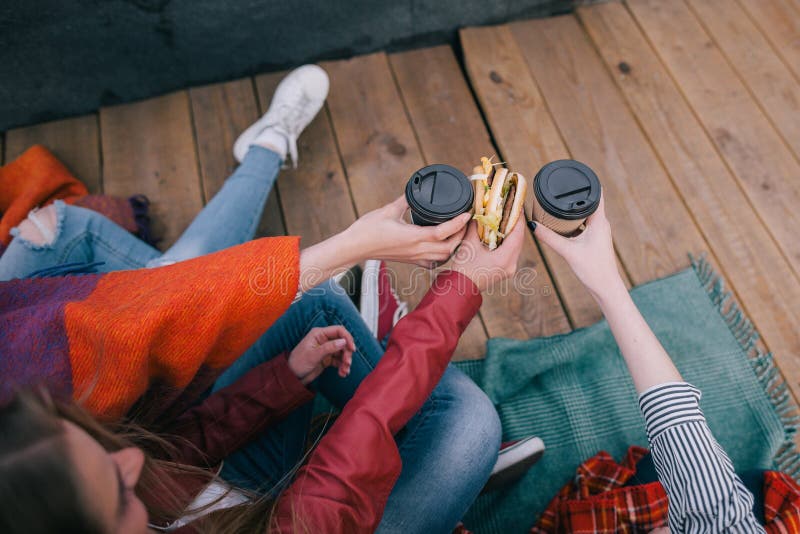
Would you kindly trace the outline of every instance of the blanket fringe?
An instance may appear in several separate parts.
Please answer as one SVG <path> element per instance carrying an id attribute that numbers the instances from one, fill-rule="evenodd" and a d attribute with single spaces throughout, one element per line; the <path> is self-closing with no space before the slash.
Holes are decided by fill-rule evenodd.
<path id="1" fill-rule="evenodd" d="M 734 336 L 748 356 L 753 369 L 758 379 L 780 418 L 785 432 L 785 440 L 773 458 L 773 463 L 775 470 L 786 473 L 800 483 L 800 454 L 794 441 L 794 437 L 800 424 L 800 411 L 793 399 L 787 385 L 776 367 L 772 353 L 765 352 L 756 344 L 760 337 L 754 325 L 747 317 L 733 298 L 731 293 L 725 289 L 722 278 L 709 263 L 704 253 L 697 257 L 689 254 L 692 266 L 714 305 L 726 322 Z"/>

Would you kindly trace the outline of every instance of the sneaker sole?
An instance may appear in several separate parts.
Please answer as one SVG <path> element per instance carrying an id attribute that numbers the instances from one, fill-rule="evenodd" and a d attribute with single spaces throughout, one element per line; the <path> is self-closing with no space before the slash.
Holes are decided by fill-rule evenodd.
<path id="1" fill-rule="evenodd" d="M 544 454 L 545 448 L 543 441 L 536 436 L 522 441 L 503 451 L 503 455 L 498 462 L 482 491 L 481 494 L 498 490 L 508 486 L 519 480 Z"/>
<path id="2" fill-rule="evenodd" d="M 377 289 L 380 266 L 380 261 L 376 260 L 367 260 L 362 274 L 361 283 L 361 292 L 359 306 L 359 310 L 362 318 L 373 335 L 373 337 L 377 337 L 379 313 L 379 297 Z"/>
<path id="3" fill-rule="evenodd" d="M 362 268 L 358 265 L 356 265 L 351 268 L 334 276 L 333 280 L 341 286 L 352 302 L 354 306 L 358 309 L 360 305 L 360 296 L 362 276 Z"/>

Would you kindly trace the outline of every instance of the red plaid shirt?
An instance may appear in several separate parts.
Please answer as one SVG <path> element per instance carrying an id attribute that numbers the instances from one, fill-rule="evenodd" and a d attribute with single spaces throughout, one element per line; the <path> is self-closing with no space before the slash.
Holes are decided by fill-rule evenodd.
<path id="1" fill-rule="evenodd" d="M 615 462 L 607 452 L 601 452 L 585 462 L 578 468 L 575 479 L 564 486 L 550 503 L 538 522 L 531 530 L 532 534 L 563 532 L 578 533 L 625 533 L 648 532 L 656 528 L 667 526 L 668 502 L 666 493 L 659 482 L 625 487 L 630 478 L 634 475 L 637 462 L 647 453 L 647 449 L 631 446 L 621 464 Z M 788 475 L 768 470 L 764 477 L 766 531 L 771 534 L 800 532 L 800 487 Z"/>

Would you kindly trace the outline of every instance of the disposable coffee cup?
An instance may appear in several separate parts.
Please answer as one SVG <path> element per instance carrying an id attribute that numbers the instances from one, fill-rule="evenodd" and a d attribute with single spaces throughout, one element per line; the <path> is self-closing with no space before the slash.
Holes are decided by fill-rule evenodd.
<path id="1" fill-rule="evenodd" d="M 559 234 L 567 236 L 575 233 L 590 215 L 596 211 L 601 197 L 601 186 L 598 178 L 591 168 L 580 162 L 573 160 L 559 160 L 548 163 L 535 176 L 533 184 L 534 195 L 533 218 Z"/>
<path id="2" fill-rule="evenodd" d="M 405 194 L 410 209 L 412 222 L 417 225 L 428 226 L 440 224 L 471 210 L 473 205 L 474 195 L 472 184 L 465 174 L 452 166 L 441 164 L 433 164 L 420 169 L 413 174 L 406 185 Z"/>

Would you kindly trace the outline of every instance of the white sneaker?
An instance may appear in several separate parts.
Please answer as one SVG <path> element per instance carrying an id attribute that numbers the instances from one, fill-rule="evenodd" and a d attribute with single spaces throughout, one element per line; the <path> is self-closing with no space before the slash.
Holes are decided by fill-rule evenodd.
<path id="1" fill-rule="evenodd" d="M 408 314 L 409 310 L 407 302 L 400 300 L 392 285 L 392 275 L 384 262 L 379 260 L 367 260 L 361 278 L 361 290 L 359 300 L 359 311 L 364 321 L 373 335 L 380 341 L 386 337 L 401 318 Z"/>
<path id="2" fill-rule="evenodd" d="M 541 457 L 546 449 L 542 440 L 537 437 L 531 436 L 523 439 L 501 444 L 497 460 L 492 472 L 481 493 L 488 493 L 506 487 L 520 479 Z"/>
<path id="3" fill-rule="evenodd" d="M 272 131 L 285 137 L 293 166 L 297 166 L 298 158 L 296 141 L 300 134 L 321 109 L 327 96 L 329 88 L 329 79 L 325 71 L 317 65 L 304 65 L 292 71 L 279 84 L 275 92 L 268 110 L 261 118 L 243 132 L 236 141 L 233 148 L 235 158 L 241 163 L 251 145 L 257 143 L 266 132 Z"/>

